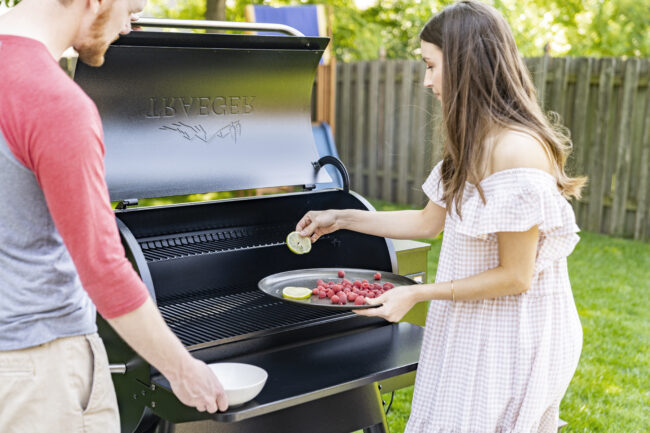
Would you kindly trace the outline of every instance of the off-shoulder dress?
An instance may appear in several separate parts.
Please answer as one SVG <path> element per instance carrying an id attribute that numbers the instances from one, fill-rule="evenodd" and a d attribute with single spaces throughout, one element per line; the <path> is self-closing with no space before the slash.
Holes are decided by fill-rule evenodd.
<path id="1" fill-rule="evenodd" d="M 484 204 L 475 185 L 467 184 L 461 209 L 462 219 L 454 212 L 447 215 L 435 282 L 458 280 L 489 270 L 499 265 L 497 232 L 523 232 L 537 225 L 539 237 L 532 287 L 523 294 L 473 301 L 431 301 L 416 379 L 410 418 L 405 433 L 521 433 L 557 431 L 559 405 L 577 366 L 582 344 L 582 330 L 572 294 L 566 260 L 579 240 L 573 209 L 559 191 L 554 177 L 545 171 L 531 168 L 515 168 L 494 173 L 480 182 L 486 199 Z M 441 163 L 437 163 L 422 189 L 432 201 L 442 207 Z"/>

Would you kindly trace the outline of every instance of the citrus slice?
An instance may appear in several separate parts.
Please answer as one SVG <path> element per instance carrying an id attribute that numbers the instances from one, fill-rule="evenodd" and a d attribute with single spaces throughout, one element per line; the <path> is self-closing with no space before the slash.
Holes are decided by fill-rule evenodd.
<path id="1" fill-rule="evenodd" d="M 287 235 L 286 242 L 288 247 L 293 253 L 298 254 L 302 254 L 309 253 L 311 249 L 312 245 L 310 239 L 306 237 L 301 236 L 299 232 L 293 231 Z"/>
<path id="2" fill-rule="evenodd" d="M 309 298 L 313 294 L 311 289 L 304 287 L 300 287 L 288 286 L 283 289 L 282 294 L 285 298 L 300 300 Z"/>

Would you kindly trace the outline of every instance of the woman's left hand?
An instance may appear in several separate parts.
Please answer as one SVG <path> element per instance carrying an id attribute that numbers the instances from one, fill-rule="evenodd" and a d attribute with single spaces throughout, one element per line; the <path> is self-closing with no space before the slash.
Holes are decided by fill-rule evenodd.
<path id="1" fill-rule="evenodd" d="M 391 322 L 397 322 L 402 319 L 407 312 L 416 304 L 418 300 L 413 286 L 400 286 L 392 289 L 375 298 L 366 298 L 366 303 L 370 305 L 380 305 L 376 308 L 360 309 L 352 310 L 358 315 L 374 317 L 381 317 Z"/>

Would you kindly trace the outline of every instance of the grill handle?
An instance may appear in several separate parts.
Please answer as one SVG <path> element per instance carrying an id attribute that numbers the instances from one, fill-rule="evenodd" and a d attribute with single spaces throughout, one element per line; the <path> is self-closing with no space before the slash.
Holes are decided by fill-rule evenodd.
<path id="1" fill-rule="evenodd" d="M 294 28 L 287 25 L 267 23 L 250 23 L 222 21 L 198 20 L 171 19 L 153 18 L 142 18 L 132 23 L 134 26 L 168 28 L 203 29 L 235 30 L 246 31 L 255 31 L 278 32 L 293 36 L 304 37 L 304 34 Z"/>
<path id="2" fill-rule="evenodd" d="M 341 175 L 343 179 L 343 190 L 347 193 L 349 193 L 350 178 L 347 170 L 343 164 L 339 159 L 331 155 L 327 155 L 322 157 L 316 162 L 312 163 L 317 173 L 323 166 L 329 164 L 333 165 L 337 168 Z"/>
<path id="3" fill-rule="evenodd" d="M 109 370 L 111 374 L 126 374 L 127 370 L 127 368 L 126 364 L 122 363 L 120 364 L 109 364 Z"/>

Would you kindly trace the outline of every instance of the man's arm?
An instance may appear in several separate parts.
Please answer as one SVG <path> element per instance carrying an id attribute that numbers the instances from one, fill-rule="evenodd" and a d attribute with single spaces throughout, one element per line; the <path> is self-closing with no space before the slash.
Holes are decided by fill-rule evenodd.
<path id="1" fill-rule="evenodd" d="M 228 408 L 225 394 L 216 377 L 204 363 L 193 358 L 167 326 L 149 296 L 146 288 L 126 258 L 121 244 L 104 177 L 102 134 L 100 121 L 94 105 L 85 95 L 71 94 L 68 87 L 68 94 L 57 89 L 52 93 L 59 110 L 54 114 L 50 112 L 27 125 L 25 136 L 9 145 L 18 159 L 34 173 L 42 189 L 52 218 L 75 264 L 83 286 L 97 307 L 98 311 L 116 330 L 129 345 L 168 378 L 176 395 L 184 404 L 212 412 Z"/>

